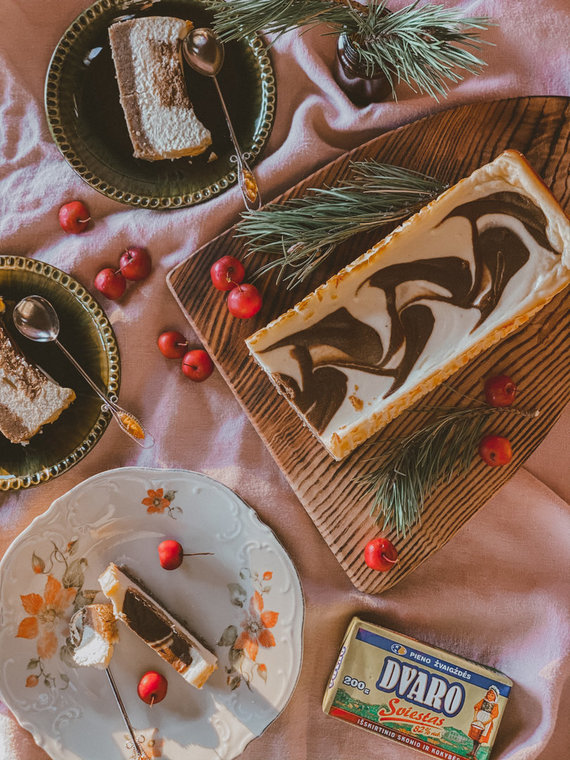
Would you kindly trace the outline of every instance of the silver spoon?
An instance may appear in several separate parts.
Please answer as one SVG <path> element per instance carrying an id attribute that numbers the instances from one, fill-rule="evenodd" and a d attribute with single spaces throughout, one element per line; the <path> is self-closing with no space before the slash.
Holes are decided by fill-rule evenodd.
<path id="1" fill-rule="evenodd" d="M 41 296 L 33 295 L 23 299 L 14 307 L 13 314 L 14 324 L 20 333 L 29 339 L 36 342 L 54 342 L 104 403 L 105 407 L 109 410 L 123 431 L 140 446 L 144 448 L 149 448 L 153 446 L 154 442 L 151 436 L 146 432 L 138 419 L 111 400 L 103 393 L 70 353 L 61 343 L 58 339 L 60 329 L 59 318 L 52 304 Z"/>
<path id="2" fill-rule="evenodd" d="M 115 682 L 109 666 L 105 670 L 110 685 L 124 722 L 132 741 L 135 753 L 135 760 L 149 760 L 148 756 L 142 748 L 136 738 L 134 730 Z"/>
<path id="3" fill-rule="evenodd" d="M 125 707 L 119 691 L 109 666 L 106 666 L 105 670 L 110 686 L 122 716 L 124 722 L 131 739 L 135 755 L 135 760 L 149 760 L 148 756 L 140 745 L 136 737 L 135 732 Z M 80 621 L 85 609 L 80 609 L 70 618 L 70 632 L 72 632 L 77 620 Z M 76 648 L 78 642 L 73 640 L 73 634 L 71 633 L 72 647 Z M 127 743 L 127 748 L 130 748 Z"/>
<path id="4" fill-rule="evenodd" d="M 240 149 L 231 121 L 217 78 L 224 61 L 224 46 L 212 30 L 208 28 L 198 28 L 191 30 L 182 42 L 183 55 L 188 64 L 197 72 L 213 79 L 222 107 L 230 135 L 236 154 L 239 186 L 247 209 L 252 210 L 259 209 L 262 203 L 258 187 L 252 171 Z"/>

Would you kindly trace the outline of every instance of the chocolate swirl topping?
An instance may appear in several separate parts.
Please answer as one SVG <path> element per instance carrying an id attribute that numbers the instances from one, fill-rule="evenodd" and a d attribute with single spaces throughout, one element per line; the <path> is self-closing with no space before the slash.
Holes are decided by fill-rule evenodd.
<path id="1" fill-rule="evenodd" d="M 291 345 L 291 355 L 298 363 L 301 375 L 301 385 L 288 374 L 274 373 L 274 381 L 319 433 L 323 433 L 347 396 L 348 378 L 343 369 L 353 369 L 394 378 L 384 397 L 388 397 L 404 384 L 429 341 L 435 325 L 435 315 L 425 300 L 444 302 L 462 309 L 478 309 L 480 316 L 473 330 L 480 326 L 495 310 L 509 281 L 529 261 L 530 253 L 524 241 L 509 227 L 498 225 L 479 231 L 477 221 L 485 215 L 506 215 L 518 220 L 541 248 L 556 254 L 546 235 L 547 220 L 542 210 L 527 197 L 516 192 L 498 192 L 458 206 L 445 217 L 440 224 L 453 217 L 464 217 L 470 225 L 474 265 L 460 255 L 417 260 L 391 265 L 377 271 L 360 285 L 357 292 L 366 284 L 383 292 L 390 325 L 389 343 L 384 346 L 380 335 L 374 328 L 353 316 L 345 307 L 339 308 L 308 328 L 289 335 L 264 349 L 262 353 Z M 396 292 L 399 285 L 415 281 L 433 284 L 433 292 L 421 292 L 398 306 Z M 399 352 L 400 357 L 396 366 L 387 366 Z"/>

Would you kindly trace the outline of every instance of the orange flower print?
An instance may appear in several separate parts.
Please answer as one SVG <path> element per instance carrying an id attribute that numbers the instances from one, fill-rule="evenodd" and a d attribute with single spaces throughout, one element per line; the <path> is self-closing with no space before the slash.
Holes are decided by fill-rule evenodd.
<path id="1" fill-rule="evenodd" d="M 235 649 L 244 651 L 247 656 L 251 661 L 255 662 L 260 644 L 263 648 L 269 648 L 275 646 L 275 640 L 273 635 L 269 629 L 275 626 L 278 619 L 279 613 L 272 611 L 264 611 L 264 604 L 262 595 L 256 590 L 250 601 L 249 609 L 249 613 L 242 624 L 243 631 L 238 637 L 234 645 Z"/>
<path id="2" fill-rule="evenodd" d="M 142 500 L 143 505 L 147 506 L 147 512 L 151 514 L 154 513 L 163 513 L 166 509 L 170 507 L 171 500 L 165 497 L 163 488 L 159 488 L 156 490 L 149 489 L 147 492 L 147 497 Z"/>
<path id="3" fill-rule="evenodd" d="M 38 656 L 42 659 L 52 658 L 58 648 L 58 641 L 55 630 L 61 620 L 66 619 L 66 612 L 75 599 L 78 589 L 74 587 L 64 588 L 59 580 L 48 574 L 43 597 L 39 594 L 33 593 L 21 596 L 22 605 L 29 616 L 23 619 L 19 625 L 16 637 L 28 639 L 37 639 L 37 648 Z M 36 683 L 29 683 L 28 686 L 32 686 Z"/>
<path id="4" fill-rule="evenodd" d="M 36 675 L 31 675 L 26 678 L 25 686 L 28 688 L 32 688 L 38 685 L 39 679 L 40 678 Z"/>

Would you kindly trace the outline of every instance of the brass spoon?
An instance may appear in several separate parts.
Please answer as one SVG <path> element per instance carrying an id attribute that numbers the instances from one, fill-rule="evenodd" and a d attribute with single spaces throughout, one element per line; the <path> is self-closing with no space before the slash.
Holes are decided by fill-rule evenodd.
<path id="1" fill-rule="evenodd" d="M 154 441 L 150 435 L 146 433 L 140 421 L 133 415 L 108 398 L 98 387 L 81 366 L 58 339 L 60 328 L 59 319 L 54 307 L 47 299 L 37 295 L 33 295 L 23 299 L 14 307 L 13 314 L 14 324 L 20 333 L 29 339 L 36 342 L 54 342 L 64 354 L 103 402 L 105 407 L 109 410 L 123 431 L 142 448 L 149 448 L 154 445 Z"/>
<path id="2" fill-rule="evenodd" d="M 224 47 L 211 28 L 198 28 L 191 30 L 182 42 L 182 49 L 185 60 L 194 70 L 203 75 L 212 78 L 216 87 L 230 135 L 236 154 L 239 185 L 247 210 L 257 210 L 262 204 L 258 187 L 252 171 L 240 149 L 232 124 L 217 78 L 224 61 Z"/>

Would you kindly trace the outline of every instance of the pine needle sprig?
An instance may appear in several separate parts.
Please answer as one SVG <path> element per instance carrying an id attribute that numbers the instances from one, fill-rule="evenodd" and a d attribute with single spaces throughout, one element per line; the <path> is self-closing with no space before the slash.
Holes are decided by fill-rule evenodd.
<path id="1" fill-rule="evenodd" d="M 290 289 L 304 281 L 332 252 L 341 243 L 358 233 L 377 228 L 385 223 L 399 221 L 409 216 L 446 189 L 440 181 L 425 174 L 372 160 L 354 162 L 350 164 L 351 176 L 335 187 L 309 188 L 311 194 L 276 205 L 269 205 L 258 210 L 244 212 L 236 228 L 236 236 L 247 238 L 249 254 L 256 253 L 268 256 L 272 258 L 255 272 L 256 278 L 278 268 L 277 282 L 283 280 Z"/>
<path id="2" fill-rule="evenodd" d="M 392 445 L 380 455 L 378 465 L 367 474 L 356 480 L 369 486 L 366 491 L 374 496 L 371 512 L 377 524 L 383 517 L 383 529 L 391 528 L 404 535 L 410 527 L 420 519 L 425 500 L 440 482 L 449 482 L 453 476 L 466 471 L 470 466 L 488 420 L 496 415 L 513 414 L 534 418 L 538 416 L 538 411 L 531 412 L 511 407 L 492 407 L 486 404 L 478 404 L 472 407 L 416 407 L 408 412 L 437 411 L 437 417 L 408 435 L 390 439 Z"/>
<path id="3" fill-rule="evenodd" d="M 222 41 L 239 40 L 262 31 L 279 37 L 293 29 L 304 27 L 306 31 L 321 23 L 325 23 L 336 29 L 342 28 L 346 23 L 349 7 L 340 0 L 252 0 L 205 0 L 205 6 L 214 13 L 213 27 Z M 361 6 L 365 12 L 365 7 Z"/>
<path id="4" fill-rule="evenodd" d="M 476 76 L 486 64 L 477 54 L 486 42 L 479 37 L 493 22 L 486 17 L 462 17 L 461 11 L 430 3 L 420 4 L 418 0 L 396 11 L 390 11 L 385 0 L 369 0 L 367 5 L 351 0 L 229 0 L 204 0 L 214 15 L 213 27 L 223 41 L 239 39 L 264 31 L 278 37 L 295 28 L 308 30 L 322 23 L 327 29 L 326 34 L 346 33 L 350 38 L 358 56 L 369 72 L 381 70 L 390 83 L 394 98 L 396 86 L 402 82 L 436 99 L 447 96 L 451 85 L 463 79 L 462 71 Z"/>

